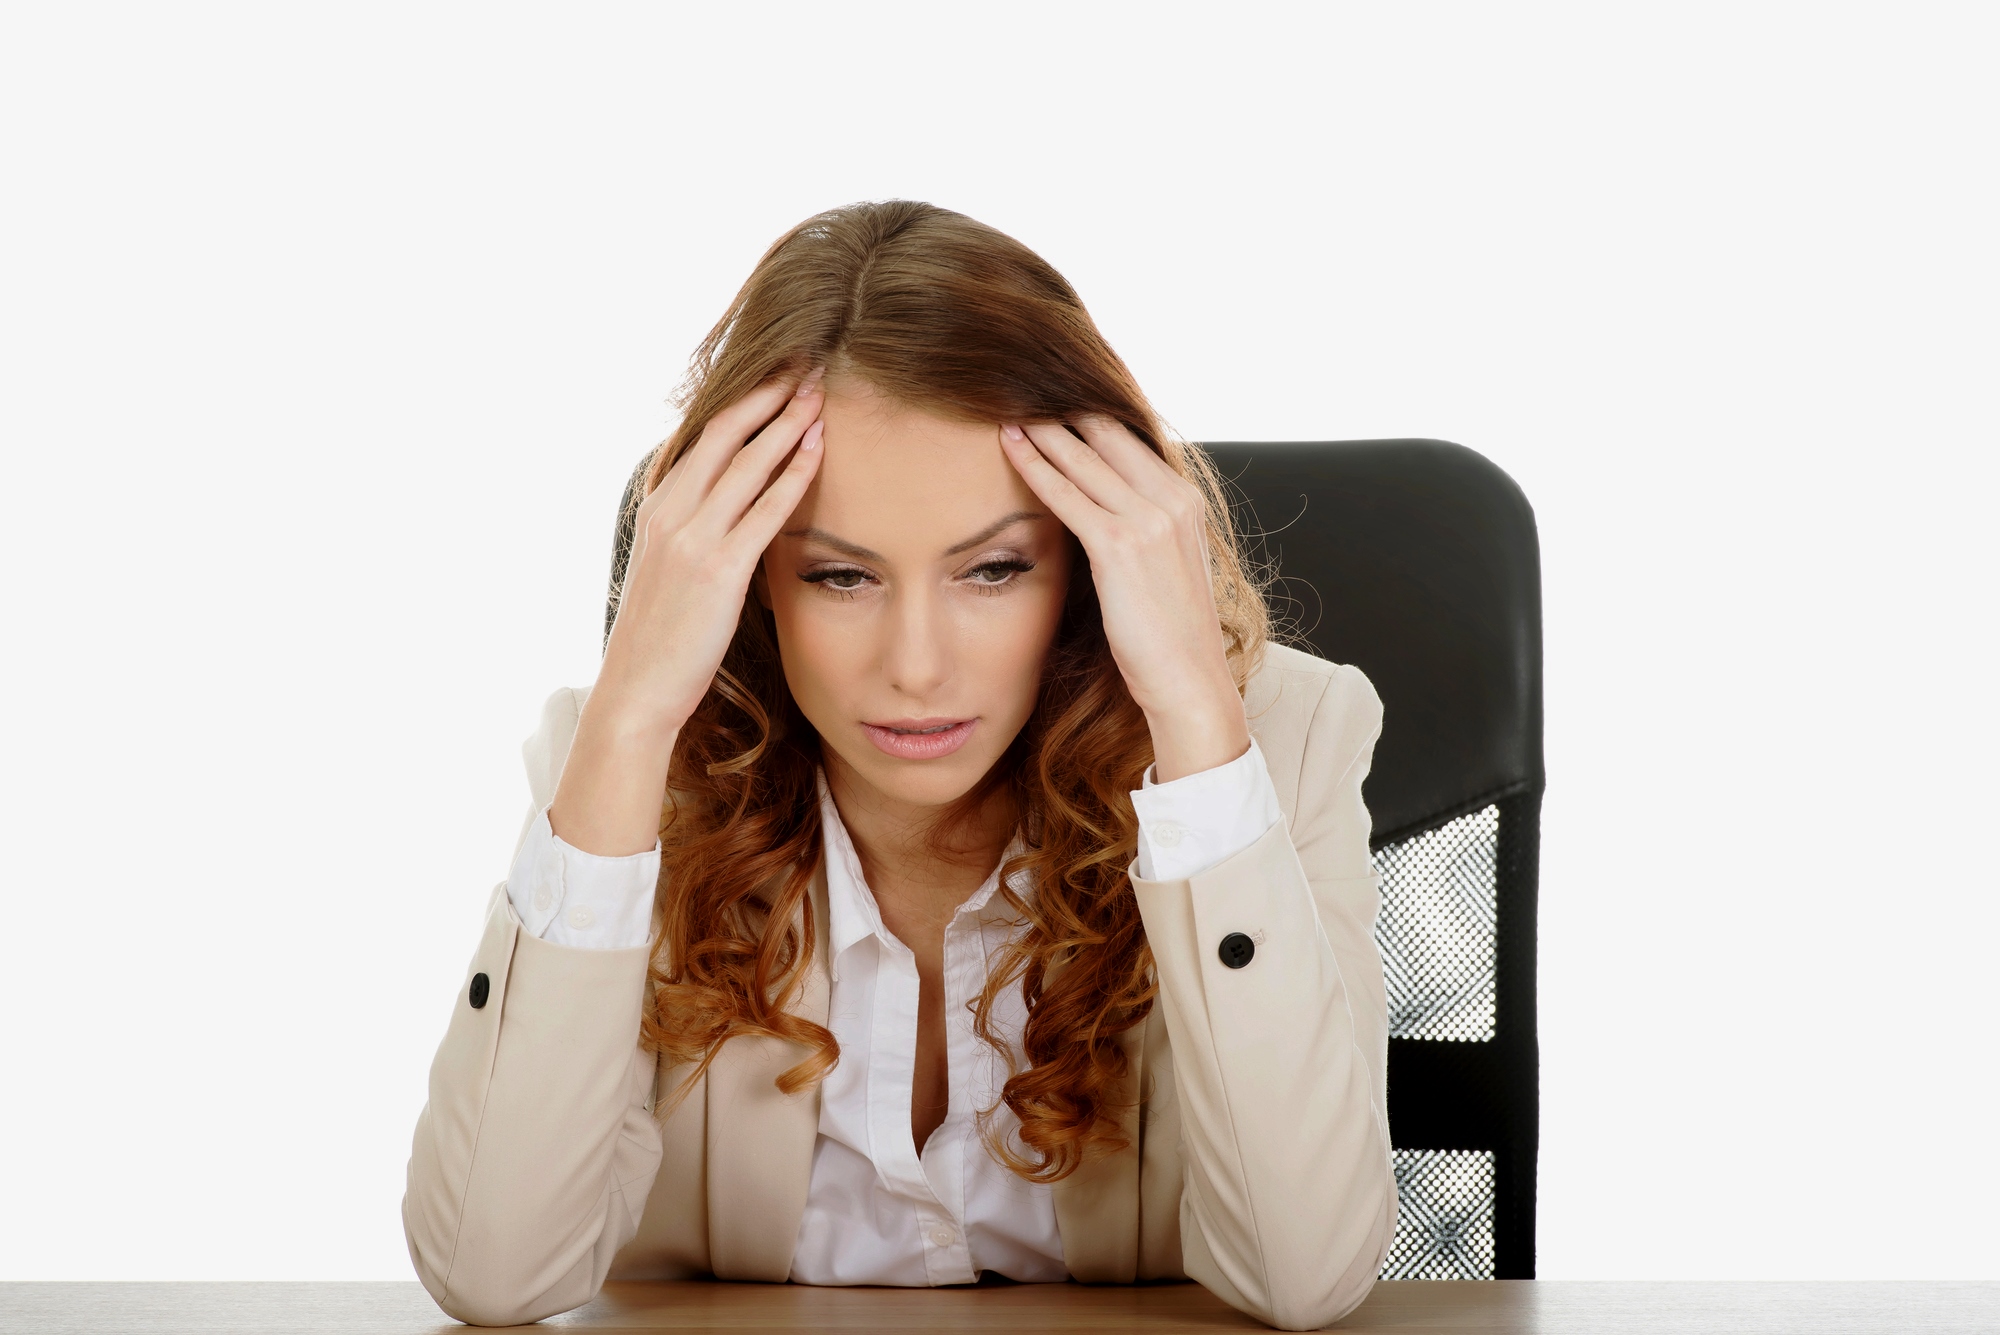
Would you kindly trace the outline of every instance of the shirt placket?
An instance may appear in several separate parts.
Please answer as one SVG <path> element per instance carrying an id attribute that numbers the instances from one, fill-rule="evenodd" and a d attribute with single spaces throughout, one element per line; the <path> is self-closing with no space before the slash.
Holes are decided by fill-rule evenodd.
<path id="1" fill-rule="evenodd" d="M 912 1207 L 924 1251 L 926 1281 L 933 1285 L 971 1282 L 974 1278 L 958 1214 L 946 1206 L 932 1187 L 911 1136 L 910 1120 L 920 983 L 911 951 L 884 931 L 880 936 L 881 950 L 874 1011 L 874 1043 L 870 1061 L 869 1092 L 872 1156 L 886 1184 Z"/>
<path id="2" fill-rule="evenodd" d="M 985 898 L 982 894 L 962 907 L 946 929 L 943 953 L 949 1106 L 947 1116 L 920 1163 L 934 1195 L 950 1213 L 951 1221 L 933 1227 L 930 1240 L 941 1250 L 938 1259 L 950 1269 L 963 1272 L 964 1282 L 977 1278 L 978 1266 L 965 1225 L 970 1155 L 980 1150 L 972 1099 L 976 1040 L 967 1008 L 983 989 L 986 979 L 980 912 Z"/>

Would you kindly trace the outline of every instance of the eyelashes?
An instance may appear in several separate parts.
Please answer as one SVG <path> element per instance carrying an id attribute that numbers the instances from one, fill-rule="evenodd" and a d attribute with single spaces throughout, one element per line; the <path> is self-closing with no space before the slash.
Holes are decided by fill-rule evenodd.
<path id="1" fill-rule="evenodd" d="M 967 571 L 958 581 L 977 593 L 984 595 L 997 594 L 1011 585 L 1017 575 L 1035 570 L 1036 562 L 1016 557 L 1004 557 L 983 562 Z M 831 596 L 850 600 L 869 584 L 879 582 L 874 575 L 861 566 L 818 566 L 799 575 L 801 582 L 817 586 Z"/>
<path id="2" fill-rule="evenodd" d="M 799 577 L 804 583 L 820 585 L 832 591 L 850 592 L 859 586 L 859 581 L 868 577 L 865 571 L 850 567 L 835 568 L 820 568 L 802 573 Z M 854 579 L 856 583 L 836 583 L 832 581 Z"/>
<path id="3" fill-rule="evenodd" d="M 1036 563 L 1020 558 L 1001 558 L 983 563 L 967 572 L 966 582 L 977 588 L 998 589 L 1012 583 L 1015 576 L 1032 571 Z M 976 578 L 982 575 L 997 575 L 997 578 Z"/>

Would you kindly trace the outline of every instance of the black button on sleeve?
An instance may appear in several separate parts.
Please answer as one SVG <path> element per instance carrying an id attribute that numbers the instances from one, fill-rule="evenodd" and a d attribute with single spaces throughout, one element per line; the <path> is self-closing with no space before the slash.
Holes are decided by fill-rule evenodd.
<path id="1" fill-rule="evenodd" d="M 1250 963 L 1255 951 L 1255 944 L 1249 936 L 1243 933 L 1237 932 L 1224 937 L 1219 946 L 1218 955 L 1223 964 L 1232 969 L 1239 969 Z"/>
<path id="2" fill-rule="evenodd" d="M 475 1009 L 483 1008 L 489 998 L 490 982 L 487 974 L 482 972 L 474 975 L 471 981 L 468 998 L 471 1007 Z"/>

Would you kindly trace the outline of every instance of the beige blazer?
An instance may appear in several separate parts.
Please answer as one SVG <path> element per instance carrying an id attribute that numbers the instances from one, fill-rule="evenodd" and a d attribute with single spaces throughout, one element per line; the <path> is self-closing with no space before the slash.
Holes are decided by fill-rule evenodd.
<path id="1" fill-rule="evenodd" d="M 1386 1114 L 1386 1016 L 1382 965 L 1372 933 L 1377 901 L 1361 787 L 1381 725 L 1380 699 L 1359 670 L 1274 645 L 1246 688 L 1246 704 L 1285 818 L 1249 849 L 1186 881 L 1132 881 L 1161 983 L 1158 1005 L 1122 1038 L 1129 1061 L 1128 1151 L 1088 1163 L 1052 1191 L 1063 1248 L 1072 1277 L 1093 1283 L 1192 1277 L 1237 1308 L 1281 1329 L 1328 1325 L 1365 1297 L 1391 1243 L 1397 1206 Z M 433 1065 L 408 1167 L 402 1219 L 417 1275 L 445 1313 L 477 1325 L 525 1323 L 587 1303 L 606 1280 L 692 1277 L 785 1282 L 807 1194 L 820 1107 L 816 1088 L 787 1099 L 772 1084 L 803 1052 L 776 1038 L 740 1037 L 725 1043 L 702 1082 L 664 1123 L 652 1111 L 680 1076 L 637 1042 L 648 950 L 587 950 L 547 943 L 522 928 L 501 883 L 465 977 L 488 975 L 489 999 L 475 1010 L 462 986 Z M 538 731 L 524 745 L 535 814 L 552 798 L 586 691 L 563 687 L 548 699 Z M 829 997 L 824 931 L 797 1012 L 825 1024 Z M 1221 938 L 1240 930 L 1257 943 L 1249 965 L 1231 970 L 1217 956 Z M 828 922 L 823 875 L 813 892 L 816 922 Z"/>

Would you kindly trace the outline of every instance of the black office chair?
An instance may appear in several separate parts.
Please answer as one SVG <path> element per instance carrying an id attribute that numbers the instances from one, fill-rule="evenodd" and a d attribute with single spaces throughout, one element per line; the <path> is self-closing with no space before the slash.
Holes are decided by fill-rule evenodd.
<path id="1" fill-rule="evenodd" d="M 1401 1215 L 1383 1278 L 1533 1279 L 1539 1107 L 1535 953 L 1539 810 L 1543 787 L 1539 545 L 1531 507 L 1513 480 L 1484 457 L 1459 445 L 1425 440 L 1208 445 L 1233 490 L 1239 531 L 1280 576 L 1271 591 L 1279 620 L 1318 655 L 1362 668 L 1384 701 L 1384 727 L 1364 789 L 1382 895 L 1376 931 L 1385 964 L 1390 1022 L 1388 1097 Z"/>
<path id="2" fill-rule="evenodd" d="M 1384 700 L 1385 724 L 1364 789 L 1383 894 L 1376 930 L 1385 965 L 1390 1022 L 1389 1107 L 1400 1207 L 1398 1230 L 1382 1278 L 1533 1279 L 1539 1100 L 1535 996 L 1536 890 L 1543 769 L 1539 553 L 1532 509 L 1510 478 L 1480 454 L 1443 441 L 1403 441 L 1207 445 L 1232 490 L 1232 502 L 1253 556 L 1276 569 L 1274 597 L 1282 629 L 1323 657 L 1360 666 Z M 605 629 L 607 643 L 629 555 L 640 461 L 620 503 Z"/>

